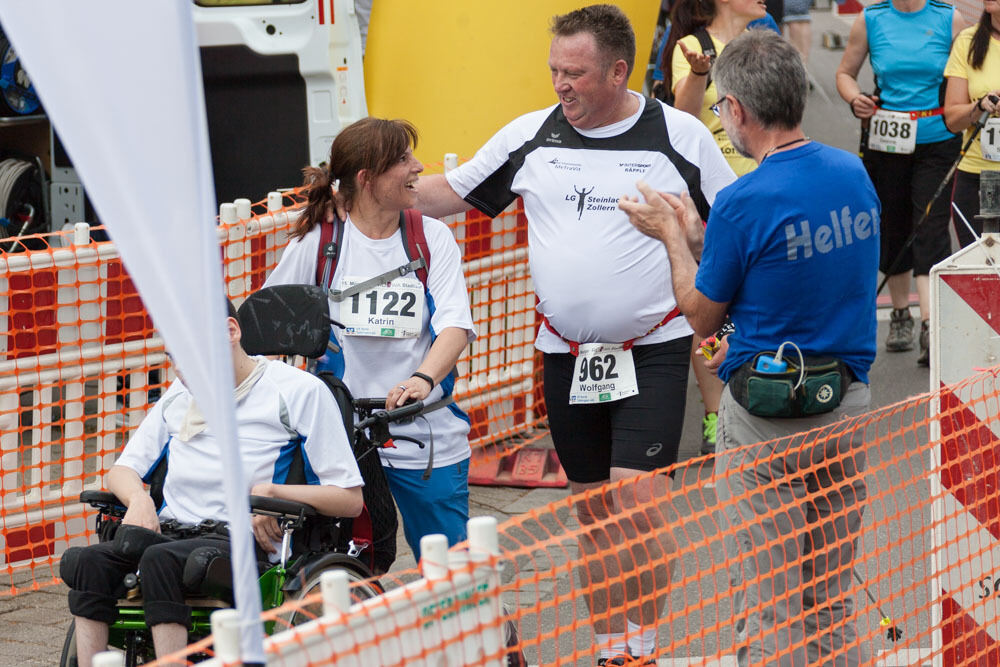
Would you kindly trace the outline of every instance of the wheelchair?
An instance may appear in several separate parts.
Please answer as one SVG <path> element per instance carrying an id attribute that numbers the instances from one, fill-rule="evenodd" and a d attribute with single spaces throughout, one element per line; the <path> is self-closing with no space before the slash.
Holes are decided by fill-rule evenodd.
<path id="1" fill-rule="evenodd" d="M 309 505 L 281 499 L 250 496 L 251 513 L 274 516 L 283 534 L 278 563 L 259 563 L 262 609 L 268 610 L 318 592 L 323 572 L 333 569 L 346 571 L 355 603 L 384 593 L 375 576 L 386 572 L 395 558 L 396 510 L 376 450 L 390 441 L 388 424 L 415 418 L 425 407 L 419 401 L 386 411 L 384 398 L 353 398 L 343 383 L 331 374 L 321 373 L 317 376 L 327 384 L 338 402 L 364 481 L 365 509 L 357 519 L 340 519 L 322 516 Z M 237 312 L 243 331 L 243 346 L 249 354 L 304 356 L 311 371 L 328 346 L 330 321 L 325 291 L 315 287 L 291 285 L 264 289 L 250 296 Z M 188 559 L 184 569 L 185 602 L 191 607 L 189 644 L 210 634 L 210 613 L 233 605 L 230 558 L 199 546 Z M 95 526 L 100 542 L 115 541 L 115 546 L 137 554 L 154 542 L 225 533 L 224 526 L 210 519 L 192 527 L 169 522 L 161 524 L 161 534 L 138 527 L 120 525 L 126 509 L 111 492 L 90 490 L 80 494 L 80 501 L 98 509 Z M 109 646 L 124 651 L 127 666 L 153 662 L 155 656 L 151 633 L 146 624 L 141 599 L 141 573 L 128 573 L 121 583 L 124 596 L 117 604 L 117 618 L 109 627 Z M 320 602 L 285 613 L 278 621 L 265 622 L 266 634 L 305 622 L 320 615 Z M 65 667 L 77 666 L 75 624 L 69 625 L 59 664 Z M 149 492 L 158 508 L 162 503 L 162 485 L 167 471 L 165 458 L 151 474 Z M 81 546 L 66 550 L 60 563 L 60 576 L 71 584 Z M 300 456 L 292 464 L 287 483 L 305 483 L 304 466 Z M 209 656 L 197 655 L 188 657 L 196 662 Z"/>

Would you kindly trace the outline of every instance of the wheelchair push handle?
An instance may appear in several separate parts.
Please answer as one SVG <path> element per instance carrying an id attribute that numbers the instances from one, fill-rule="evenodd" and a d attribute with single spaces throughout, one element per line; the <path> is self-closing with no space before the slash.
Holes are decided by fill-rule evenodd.
<path id="1" fill-rule="evenodd" d="M 319 512 L 310 505 L 294 501 L 265 496 L 251 495 L 249 501 L 251 513 L 270 516 L 281 519 L 294 519 L 302 521 L 307 518 L 319 516 Z"/>
<path id="2" fill-rule="evenodd" d="M 413 417 L 420 413 L 424 408 L 424 403 L 418 400 L 406 404 L 400 407 L 388 410 L 376 406 L 385 406 L 386 398 L 362 398 L 354 401 L 356 407 L 359 411 L 372 413 L 368 417 L 358 422 L 354 427 L 358 430 L 366 429 L 380 423 L 385 424 L 400 421 Z"/>

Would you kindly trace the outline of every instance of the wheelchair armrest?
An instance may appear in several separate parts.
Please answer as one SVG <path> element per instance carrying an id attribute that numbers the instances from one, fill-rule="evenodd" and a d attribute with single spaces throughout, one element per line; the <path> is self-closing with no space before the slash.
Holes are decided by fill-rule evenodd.
<path id="1" fill-rule="evenodd" d="M 270 497 L 251 495 L 249 500 L 252 513 L 279 517 L 313 517 L 320 515 L 311 505 L 294 501 Z"/>
<path id="2" fill-rule="evenodd" d="M 113 492 L 102 490 L 84 490 L 79 497 L 79 502 L 88 504 L 104 513 L 116 516 L 123 516 L 127 509 Z"/>

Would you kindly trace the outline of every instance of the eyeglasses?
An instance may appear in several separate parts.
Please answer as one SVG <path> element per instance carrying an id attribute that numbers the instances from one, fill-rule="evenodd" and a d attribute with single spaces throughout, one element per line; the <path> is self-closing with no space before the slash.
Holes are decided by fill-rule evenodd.
<path id="1" fill-rule="evenodd" d="M 728 96 L 724 96 L 714 103 L 710 108 L 716 117 L 720 117 L 720 112 L 721 106 L 724 102 L 728 101 L 729 97 Z"/>

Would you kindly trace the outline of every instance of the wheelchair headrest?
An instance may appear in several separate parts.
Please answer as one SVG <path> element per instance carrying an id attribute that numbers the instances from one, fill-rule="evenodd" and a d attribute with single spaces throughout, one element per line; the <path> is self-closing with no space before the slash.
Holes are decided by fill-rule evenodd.
<path id="1" fill-rule="evenodd" d="M 250 295 L 238 309 L 238 319 L 242 332 L 241 345 L 249 355 L 301 355 L 308 358 L 319 358 L 326 351 L 331 327 L 327 294 L 323 288 L 311 285 L 280 285 L 262 289 Z"/>

